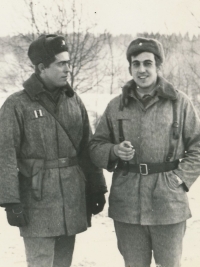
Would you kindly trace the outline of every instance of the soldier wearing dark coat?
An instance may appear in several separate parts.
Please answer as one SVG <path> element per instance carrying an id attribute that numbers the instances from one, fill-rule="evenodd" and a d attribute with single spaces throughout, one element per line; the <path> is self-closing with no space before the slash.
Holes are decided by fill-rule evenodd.
<path id="1" fill-rule="evenodd" d="M 102 170 L 94 166 L 89 157 L 88 148 L 88 143 L 91 137 L 91 131 L 87 113 L 83 103 L 67 82 L 70 71 L 70 61 L 67 44 L 62 36 L 54 35 L 43 35 L 31 43 L 28 52 L 29 57 L 35 67 L 35 72 L 24 84 L 24 89 L 7 98 L 0 111 L 0 205 L 6 208 L 8 223 L 19 228 L 24 241 L 28 267 L 69 267 L 71 264 L 76 234 L 85 231 L 90 224 L 91 214 L 96 214 L 103 210 L 105 202 L 104 194 L 107 190 Z"/>
<path id="2" fill-rule="evenodd" d="M 97 166 L 114 172 L 112 182 L 109 199 L 109 216 L 113 218 L 118 242 L 118 247 L 124 259 L 126 267 L 147 267 L 151 266 L 152 250 L 157 266 L 168 267 L 180 267 L 182 248 L 182 242 L 186 227 L 186 220 L 191 217 L 187 196 L 187 192 L 200 174 L 200 120 L 189 98 L 182 92 L 176 89 L 160 75 L 160 68 L 164 58 L 163 46 L 156 39 L 138 38 L 131 42 L 127 50 L 127 59 L 129 63 L 129 71 L 133 78 L 123 88 L 122 94 L 111 101 L 107 106 L 90 144 L 90 151 L 92 160 Z"/>

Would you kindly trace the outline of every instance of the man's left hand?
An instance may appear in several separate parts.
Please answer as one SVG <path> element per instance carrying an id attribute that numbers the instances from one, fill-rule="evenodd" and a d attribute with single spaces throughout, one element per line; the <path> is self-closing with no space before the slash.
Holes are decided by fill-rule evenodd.
<path id="1" fill-rule="evenodd" d="M 92 197 L 91 209 L 92 213 L 93 214 L 95 215 L 101 212 L 103 209 L 106 202 L 105 198 L 104 193 L 100 193 L 102 194 L 93 194 Z"/>

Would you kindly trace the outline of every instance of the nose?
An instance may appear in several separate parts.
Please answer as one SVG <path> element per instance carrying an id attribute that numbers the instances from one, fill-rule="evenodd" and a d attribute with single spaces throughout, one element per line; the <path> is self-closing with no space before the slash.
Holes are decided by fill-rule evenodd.
<path id="1" fill-rule="evenodd" d="M 141 63 L 138 69 L 139 72 L 145 72 L 145 68 L 143 64 L 144 63 Z"/>
<path id="2" fill-rule="evenodd" d="M 69 64 L 67 63 L 66 62 L 64 69 L 65 72 L 71 72 L 71 68 Z"/>

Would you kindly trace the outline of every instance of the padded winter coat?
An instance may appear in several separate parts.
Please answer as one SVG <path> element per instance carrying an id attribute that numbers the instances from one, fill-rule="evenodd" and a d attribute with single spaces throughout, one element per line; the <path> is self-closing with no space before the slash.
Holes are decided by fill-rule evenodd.
<path id="1" fill-rule="evenodd" d="M 118 107 L 121 105 L 122 95 L 115 98 L 109 103 L 102 117 L 94 135 L 90 143 L 90 152 L 92 160 L 97 166 L 114 172 L 113 175 L 109 199 L 109 216 L 115 220 L 126 223 L 148 225 L 174 224 L 185 220 L 191 217 L 186 190 L 187 192 L 200 174 L 200 123 L 199 118 L 191 102 L 186 95 L 182 92 L 175 90 L 172 85 L 162 78 L 160 78 L 156 88 L 157 93 L 145 107 L 135 96 L 134 91 L 130 90 L 128 98 L 130 103 L 122 110 Z M 165 162 L 169 152 L 172 141 L 175 148 L 170 161 L 178 159 L 182 159 L 177 168 L 166 172 L 156 173 L 145 175 L 138 173 L 129 172 L 126 176 L 122 176 L 122 171 L 115 168 L 118 162 L 111 162 L 110 157 L 111 150 L 115 144 L 120 143 L 119 136 L 119 120 L 122 120 L 123 131 L 125 140 L 130 141 L 135 149 L 136 153 L 130 163 L 134 164 L 151 163 L 160 163 Z M 179 136 L 178 140 L 173 138 L 173 109 L 174 101 L 177 101 L 177 111 L 179 127 L 178 126 Z M 183 180 L 183 184 L 179 185 L 176 175 Z"/>
<path id="2" fill-rule="evenodd" d="M 86 208 L 86 195 L 85 190 L 87 185 L 90 194 L 95 193 L 105 193 L 106 189 L 105 180 L 101 170 L 95 167 L 90 160 L 87 146 L 91 136 L 91 132 L 85 107 L 76 93 L 71 98 L 64 87 L 57 104 L 49 98 L 45 92 L 42 82 L 41 82 L 34 73 L 24 84 L 25 90 L 15 93 L 8 98 L 3 105 L 0 111 L 0 204 L 11 203 L 22 203 L 29 218 L 29 225 L 20 228 L 21 236 L 38 237 L 58 236 L 65 234 L 72 235 L 86 230 L 88 226 Z M 38 99 L 42 100 L 59 119 L 69 131 L 70 135 L 77 148 L 77 152 L 65 131 L 58 122 L 38 101 Z M 71 166 L 63 166 L 63 162 L 68 161 L 70 158 Z M 58 160 L 60 166 L 53 166 L 51 160 L 54 164 Z M 47 162 L 50 167 L 46 168 Z"/>

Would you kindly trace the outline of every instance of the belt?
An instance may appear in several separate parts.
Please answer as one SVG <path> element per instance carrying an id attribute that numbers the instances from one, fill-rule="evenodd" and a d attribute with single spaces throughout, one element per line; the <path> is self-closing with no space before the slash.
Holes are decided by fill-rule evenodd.
<path id="1" fill-rule="evenodd" d="M 179 163 L 179 160 L 176 160 L 171 162 L 155 163 L 150 163 L 132 164 L 126 164 L 127 172 L 139 173 L 142 175 L 146 175 L 156 173 L 167 172 L 173 170 L 177 168 Z M 117 169 L 124 169 L 122 160 L 118 165 Z"/>
<path id="2" fill-rule="evenodd" d="M 68 157 L 66 158 L 60 158 L 58 159 L 45 161 L 44 165 L 44 169 L 48 169 L 59 168 L 73 166 L 78 164 L 78 158 L 76 157 L 68 158 Z"/>

